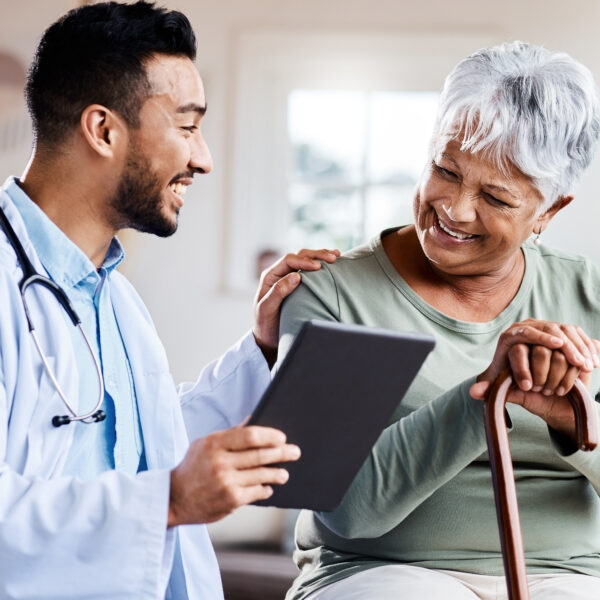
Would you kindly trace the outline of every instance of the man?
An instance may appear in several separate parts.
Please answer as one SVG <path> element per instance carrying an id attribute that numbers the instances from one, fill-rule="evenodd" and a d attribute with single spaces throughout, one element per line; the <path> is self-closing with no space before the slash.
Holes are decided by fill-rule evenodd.
<path id="1" fill-rule="evenodd" d="M 21 180 L 9 177 L 0 196 L 0 205 L 9 223 L 0 241 L 0 598 L 221 598 L 222 594 L 216 561 L 203 524 L 220 518 L 240 506 L 271 495 L 272 485 L 286 482 L 287 471 L 266 465 L 298 459 L 300 449 L 286 443 L 284 433 L 266 428 L 237 426 L 252 409 L 269 379 L 269 366 L 276 354 L 279 305 L 300 281 L 294 270 L 319 268 L 316 259 L 335 260 L 335 253 L 319 251 L 286 256 L 263 276 L 257 297 L 255 330 L 192 383 L 175 391 L 162 347 L 145 308 L 128 281 L 114 270 L 124 256 L 115 234 L 126 226 L 163 236 L 174 233 L 185 190 L 196 173 L 209 173 L 212 160 L 200 129 L 206 107 L 203 85 L 194 64 L 196 40 L 186 17 L 140 1 L 130 6 L 111 3 L 87 6 L 68 13 L 44 33 L 29 74 L 26 93 L 36 138 L 33 156 Z M 82 322 L 83 338 L 49 288 L 56 284 L 64 288 Z M 28 260 L 53 283 L 33 277 L 38 284 L 19 290 Z M 24 249 L 25 258 L 9 240 L 11 227 Z M 180 402 L 192 444 L 188 446 Z"/>

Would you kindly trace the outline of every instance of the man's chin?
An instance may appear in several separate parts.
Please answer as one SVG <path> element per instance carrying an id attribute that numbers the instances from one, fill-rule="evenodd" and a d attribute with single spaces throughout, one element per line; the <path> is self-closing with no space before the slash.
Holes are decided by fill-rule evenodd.
<path id="1" fill-rule="evenodd" d="M 178 225 L 178 220 L 176 219 L 173 221 L 169 221 L 165 220 L 161 221 L 154 221 L 150 223 L 138 223 L 130 224 L 130 228 L 143 233 L 152 234 L 162 238 L 166 238 L 171 236 L 177 231 Z"/>

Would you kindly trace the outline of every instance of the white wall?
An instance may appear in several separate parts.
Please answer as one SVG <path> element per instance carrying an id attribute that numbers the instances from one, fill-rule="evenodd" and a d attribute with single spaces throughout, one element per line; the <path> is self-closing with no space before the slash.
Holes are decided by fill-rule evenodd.
<path id="1" fill-rule="evenodd" d="M 481 32 L 491 32 L 497 40 L 520 39 L 567 51 L 590 67 L 600 82 L 600 47 L 597 30 L 600 24 L 600 3 L 595 0 L 542 0 L 490 2 L 479 0 L 466 0 L 450 3 L 445 0 L 398 1 L 389 0 L 162 0 L 165 5 L 185 11 L 194 24 L 199 42 L 198 65 L 205 82 L 209 107 L 205 123 L 205 133 L 214 157 L 215 168 L 212 174 L 200 178 L 187 194 L 179 232 L 171 239 L 161 240 L 135 234 L 125 235 L 129 256 L 124 268 L 147 302 L 165 343 L 177 379 L 195 377 L 198 367 L 214 357 L 247 328 L 251 320 L 251 293 L 226 291 L 223 270 L 227 264 L 231 241 L 228 237 L 234 178 L 234 148 L 236 77 L 239 60 L 239 41 L 245 33 L 259 30 L 291 32 L 312 31 L 339 33 L 381 33 L 397 35 L 465 35 L 476 37 Z M 594 241 L 600 213 L 594 186 L 600 175 L 600 161 L 598 157 L 578 189 L 577 201 L 554 222 L 544 238 L 566 248 L 591 255 L 600 264 L 600 244 Z M 40 33 L 56 16 L 76 3 L 63 0 L 0 0 L 0 50 L 11 50 L 28 61 Z M 22 148 L 8 156 L 0 156 L 3 172 L 20 172 L 27 157 L 27 148 Z M 0 105 L 0 119 L 7 106 Z"/>

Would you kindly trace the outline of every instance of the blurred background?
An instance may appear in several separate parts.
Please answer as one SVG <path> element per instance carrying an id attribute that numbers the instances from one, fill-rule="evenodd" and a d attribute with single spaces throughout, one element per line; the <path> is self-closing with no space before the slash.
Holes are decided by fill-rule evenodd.
<path id="1" fill-rule="evenodd" d="M 204 131 L 214 159 L 214 172 L 199 178 L 187 194 L 178 233 L 167 241 L 126 231 L 122 237 L 128 256 L 123 268 L 146 301 L 167 349 L 175 380 L 195 379 L 202 365 L 214 358 L 251 326 L 252 299 L 260 268 L 280 253 L 308 246 L 335 246 L 346 249 L 371 237 L 382 228 L 411 222 L 411 195 L 422 167 L 438 95 L 446 75 L 461 58 L 480 47 L 517 39 L 568 52 L 588 66 L 600 81 L 600 3 L 596 0 L 505 0 L 501 3 L 483 0 L 327 0 L 167 0 L 160 3 L 187 13 L 198 37 L 198 67 L 205 83 L 208 105 Z M 61 14 L 80 3 L 74 0 L 0 0 L 0 164 L 5 175 L 21 173 L 30 153 L 31 135 L 22 95 L 25 72 L 41 32 Z M 555 219 L 543 237 L 545 242 L 600 260 L 597 230 L 600 220 L 597 186 L 600 170 L 599 156 L 576 189 L 576 201 Z M 225 524 L 213 528 L 219 539 L 254 539 L 257 534 L 278 540 L 287 525 L 286 516 L 256 509 L 261 517 L 239 517 L 234 528 Z"/>

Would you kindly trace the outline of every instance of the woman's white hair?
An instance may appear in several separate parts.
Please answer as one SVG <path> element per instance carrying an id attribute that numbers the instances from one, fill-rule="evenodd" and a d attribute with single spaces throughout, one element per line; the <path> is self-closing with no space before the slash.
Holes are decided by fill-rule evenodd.
<path id="1" fill-rule="evenodd" d="M 513 166 L 529 177 L 545 199 L 539 211 L 549 208 L 558 198 L 570 193 L 575 182 L 590 162 L 600 130 L 600 105 L 597 89 L 590 71 L 565 53 L 554 53 L 543 48 L 520 42 L 515 42 L 477 51 L 459 63 L 445 81 L 431 144 L 432 157 L 442 152 L 450 140 L 461 141 L 461 150 L 480 154 L 497 166 L 507 176 Z"/>

